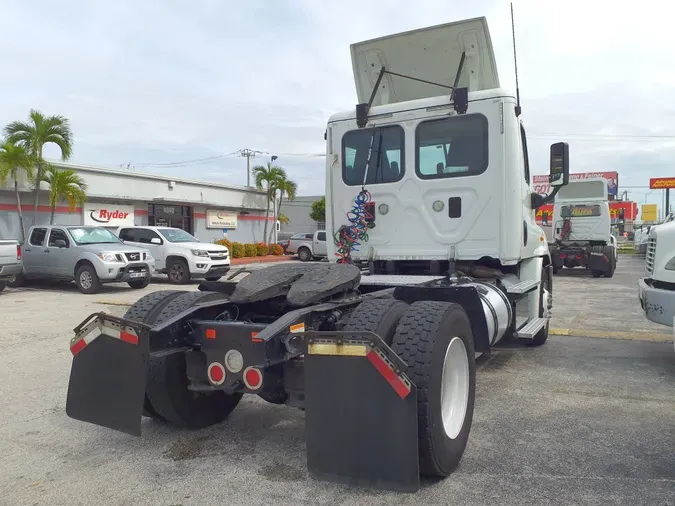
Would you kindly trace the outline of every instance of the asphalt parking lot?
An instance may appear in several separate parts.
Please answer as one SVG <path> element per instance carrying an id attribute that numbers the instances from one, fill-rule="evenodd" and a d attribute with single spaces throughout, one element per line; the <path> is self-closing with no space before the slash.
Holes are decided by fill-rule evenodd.
<path id="1" fill-rule="evenodd" d="M 479 363 L 476 409 L 469 443 L 460 468 L 447 480 L 426 483 L 416 496 L 359 490 L 313 481 L 306 472 L 302 412 L 265 403 L 255 398 L 245 399 L 226 422 L 198 433 L 176 430 L 145 419 L 141 439 L 71 420 L 65 415 L 65 400 L 71 357 L 68 347 L 73 327 L 91 313 L 103 310 L 119 315 L 146 290 L 167 289 L 166 283 L 154 284 L 140 292 L 112 285 L 96 296 L 83 296 L 73 286 L 35 287 L 0 292 L 0 504 L 80 505 L 327 504 L 335 505 L 372 504 L 566 504 L 675 505 L 675 353 L 668 329 L 644 323 L 634 289 L 643 259 L 623 256 L 613 279 L 593 279 L 582 271 L 564 271 L 554 279 L 554 321 L 558 334 L 584 332 L 598 335 L 553 335 L 542 348 L 505 347 Z"/>

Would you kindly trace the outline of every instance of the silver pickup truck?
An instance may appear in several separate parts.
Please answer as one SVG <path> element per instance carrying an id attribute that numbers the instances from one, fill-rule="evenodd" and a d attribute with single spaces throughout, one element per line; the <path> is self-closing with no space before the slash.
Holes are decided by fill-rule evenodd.
<path id="1" fill-rule="evenodd" d="M 0 240 L 0 292 L 6 288 L 8 281 L 13 280 L 14 276 L 22 272 L 22 250 L 18 241 L 14 240 Z"/>
<path id="2" fill-rule="evenodd" d="M 112 233 L 103 227 L 75 226 L 35 226 L 30 229 L 27 241 L 23 248 L 23 269 L 21 274 L 17 276 L 11 286 L 19 286 L 29 279 L 47 279 L 69 281 L 74 280 L 82 293 L 92 294 L 100 291 L 102 283 L 117 282 L 127 282 L 131 288 L 145 288 L 150 282 L 155 269 L 155 261 L 150 252 L 142 248 L 126 245 Z"/>

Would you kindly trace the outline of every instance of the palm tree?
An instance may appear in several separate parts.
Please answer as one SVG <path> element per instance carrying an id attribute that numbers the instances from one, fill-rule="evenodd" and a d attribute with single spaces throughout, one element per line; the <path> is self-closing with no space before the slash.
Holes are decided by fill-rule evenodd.
<path id="1" fill-rule="evenodd" d="M 60 169 L 47 165 L 45 181 L 49 184 L 49 200 L 51 208 L 50 224 L 54 224 L 55 209 L 59 200 L 68 200 L 70 212 L 74 211 L 77 205 L 81 205 L 87 201 L 87 194 L 86 196 L 87 185 L 83 179 L 74 171 L 70 169 Z"/>
<path id="2" fill-rule="evenodd" d="M 22 243 L 25 243 L 25 231 L 21 200 L 19 189 L 19 180 L 22 173 L 26 174 L 26 179 L 30 181 L 33 177 L 33 170 L 35 161 L 23 146 L 10 143 L 6 141 L 0 146 L 0 184 L 5 185 L 9 176 L 13 180 L 18 212 Z"/>
<path id="3" fill-rule="evenodd" d="M 257 190 L 265 190 L 267 195 L 267 206 L 264 230 L 263 239 L 267 238 L 267 233 L 269 218 L 270 205 L 276 191 L 276 186 L 279 180 L 286 177 L 286 173 L 282 167 L 274 166 L 269 161 L 266 166 L 260 165 L 253 167 L 252 172 Z"/>
<path id="4" fill-rule="evenodd" d="M 282 200 L 283 202 L 284 193 L 289 201 L 294 200 L 297 194 L 297 183 L 289 179 L 284 175 L 275 182 L 273 200 L 276 206 L 276 192 L 279 191 L 279 200 L 275 215 L 280 219 L 281 213 L 280 215 Z M 270 232 L 269 243 L 271 240 L 273 229 Z"/>
<path id="5" fill-rule="evenodd" d="M 62 161 L 69 159 L 72 153 L 73 137 L 68 118 L 59 115 L 47 116 L 36 110 L 30 110 L 29 122 L 14 121 L 7 125 L 4 130 L 9 142 L 22 145 L 36 160 L 37 166 L 37 174 L 34 181 L 35 187 L 34 203 L 33 226 L 35 223 L 39 202 L 40 183 L 45 180 L 46 163 L 43 158 L 43 149 L 45 144 L 51 143 L 57 145 L 61 152 Z"/>

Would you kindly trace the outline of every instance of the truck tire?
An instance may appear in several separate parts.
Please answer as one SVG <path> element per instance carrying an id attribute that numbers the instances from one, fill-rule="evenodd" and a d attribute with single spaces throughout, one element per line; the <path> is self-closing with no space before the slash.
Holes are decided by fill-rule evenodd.
<path id="1" fill-rule="evenodd" d="M 612 278 L 614 273 L 616 269 L 616 262 L 615 251 L 612 246 L 607 246 L 603 249 L 609 261 L 609 272 L 604 274 L 606 278 Z"/>
<path id="2" fill-rule="evenodd" d="M 23 274 L 19 274 L 9 278 L 7 281 L 7 285 L 12 288 L 17 288 L 22 287 L 26 285 L 26 279 L 24 275 Z"/>
<path id="3" fill-rule="evenodd" d="M 148 377 L 146 387 L 146 394 L 153 411 L 167 422 L 178 427 L 193 429 L 200 429 L 223 421 L 235 408 L 241 399 L 243 394 L 230 395 L 222 391 L 216 391 L 205 393 L 187 390 L 188 382 L 184 352 L 158 357 L 151 357 L 148 366 Z M 225 294 L 214 292 L 184 292 L 179 295 L 165 300 L 158 312 L 153 324 L 158 324 L 171 318 L 193 306 L 204 302 L 228 298 Z"/>
<path id="4" fill-rule="evenodd" d="M 390 347 L 399 321 L 409 306 L 405 302 L 394 299 L 371 299 L 365 301 L 355 308 L 349 316 L 345 325 L 342 330 L 347 331 L 364 331 L 373 332 L 381 337 Z"/>
<path id="5" fill-rule="evenodd" d="M 591 249 L 591 253 L 595 252 L 596 253 L 606 254 L 605 248 L 602 246 L 592 246 Z M 602 276 L 604 272 L 601 270 L 597 270 L 597 269 L 591 271 L 592 275 L 594 278 L 598 278 Z"/>
<path id="6" fill-rule="evenodd" d="M 301 247 L 298 251 L 298 256 L 301 261 L 306 262 L 311 260 L 312 258 L 312 254 L 308 247 Z"/>
<path id="7" fill-rule="evenodd" d="M 95 294 L 101 291 L 102 284 L 94 267 L 90 264 L 85 263 L 78 268 L 75 275 L 75 281 L 78 288 L 83 294 Z"/>
<path id="8" fill-rule="evenodd" d="M 442 477 L 449 475 L 459 464 L 467 443 L 472 422 L 475 397 L 475 380 L 476 372 L 474 344 L 469 318 L 460 304 L 446 302 L 424 301 L 411 304 L 399 322 L 392 344 L 392 350 L 408 364 L 407 374 L 417 388 L 419 456 L 420 472 L 424 475 Z"/>
<path id="9" fill-rule="evenodd" d="M 539 317 L 543 318 L 552 304 L 552 292 L 551 281 L 546 272 L 546 269 L 544 268 L 541 275 L 542 282 L 540 286 L 539 295 Z M 549 332 L 549 322 L 547 322 L 544 328 L 543 328 L 535 335 L 531 341 L 527 343 L 530 346 L 541 346 L 547 341 Z M 545 302 L 545 296 L 544 291 L 545 289 L 548 293 L 549 300 Z M 549 307 L 544 306 L 549 305 Z"/>
<path id="10" fill-rule="evenodd" d="M 0 292 L 1 292 L 6 288 L 7 284 L 8 283 L 4 280 L 0 280 Z"/>
<path id="11" fill-rule="evenodd" d="M 182 285 L 183 284 L 187 284 L 191 278 L 188 264 L 185 260 L 181 258 L 172 259 L 168 262 L 167 271 L 169 283 Z"/>
<path id="12" fill-rule="evenodd" d="M 153 324 L 158 313 L 169 300 L 186 292 L 179 290 L 160 290 L 143 296 L 132 305 L 126 312 L 122 318 L 140 323 Z M 144 403 L 143 416 L 164 421 L 166 421 L 154 411 L 148 399 L 146 393 Z"/>

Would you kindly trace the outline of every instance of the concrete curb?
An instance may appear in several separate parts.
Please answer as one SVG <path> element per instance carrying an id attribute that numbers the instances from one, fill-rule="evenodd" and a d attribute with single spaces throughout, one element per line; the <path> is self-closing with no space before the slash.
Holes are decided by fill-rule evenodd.
<path id="1" fill-rule="evenodd" d="M 673 342 L 673 337 L 669 334 L 651 332 L 629 331 L 612 331 L 585 329 L 575 329 L 553 328 L 549 328 L 549 334 L 559 336 L 574 336 L 595 338 L 645 341 L 660 342 Z"/>

